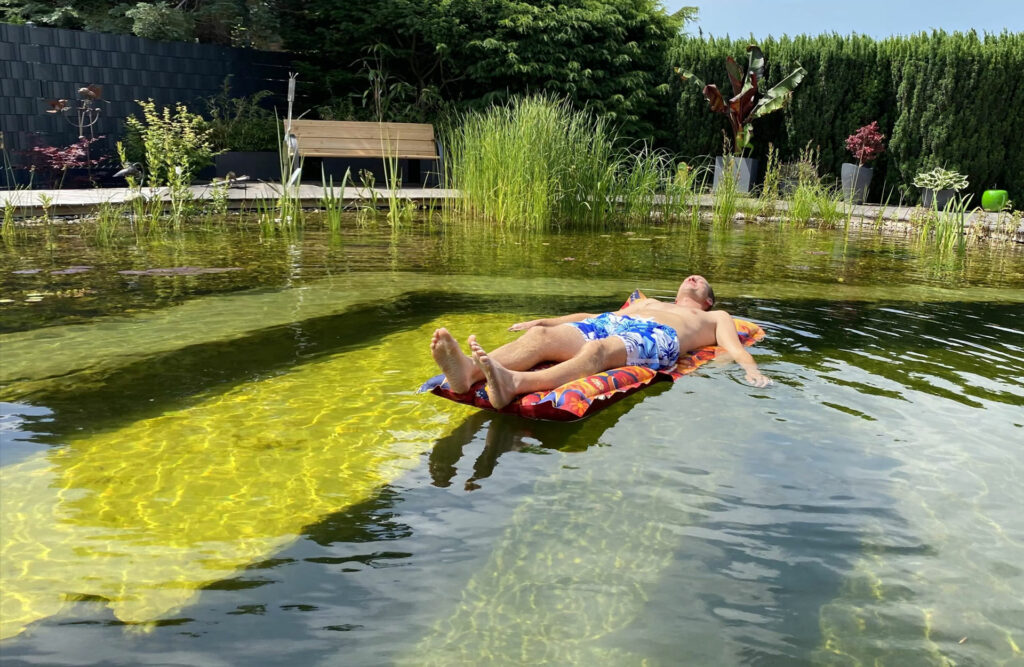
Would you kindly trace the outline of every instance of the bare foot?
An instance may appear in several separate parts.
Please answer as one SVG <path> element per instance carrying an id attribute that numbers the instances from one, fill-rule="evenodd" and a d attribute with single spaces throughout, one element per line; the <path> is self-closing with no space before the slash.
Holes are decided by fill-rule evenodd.
<path id="1" fill-rule="evenodd" d="M 433 334 L 430 346 L 431 353 L 435 361 L 444 373 L 452 391 L 458 393 L 467 393 L 472 386 L 476 370 L 473 360 L 463 353 L 454 337 L 444 328 L 438 328 Z"/>
<path id="2" fill-rule="evenodd" d="M 512 372 L 493 359 L 489 357 L 484 349 L 478 343 L 475 336 L 469 336 L 469 342 L 472 353 L 472 361 L 483 373 L 487 381 L 487 391 L 492 406 L 497 409 L 501 409 L 510 403 L 516 396 L 514 377 Z"/>

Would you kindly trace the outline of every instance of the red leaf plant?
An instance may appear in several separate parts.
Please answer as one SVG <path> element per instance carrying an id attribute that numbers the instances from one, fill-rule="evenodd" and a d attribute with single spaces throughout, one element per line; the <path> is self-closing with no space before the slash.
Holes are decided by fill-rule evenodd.
<path id="1" fill-rule="evenodd" d="M 876 120 L 868 125 L 862 127 L 848 137 L 845 142 L 846 147 L 858 161 L 858 166 L 862 166 L 867 162 L 875 159 L 885 151 L 884 136 L 880 131 Z"/>
<path id="2" fill-rule="evenodd" d="M 73 169 L 92 169 L 99 166 L 108 159 L 105 155 L 95 158 L 91 157 L 90 150 L 91 145 L 105 137 L 99 136 L 94 138 L 81 137 L 75 142 L 66 147 L 44 146 L 34 146 L 30 152 L 30 158 L 33 168 L 37 168 L 47 174 L 52 185 L 60 187 L 68 170 Z"/>

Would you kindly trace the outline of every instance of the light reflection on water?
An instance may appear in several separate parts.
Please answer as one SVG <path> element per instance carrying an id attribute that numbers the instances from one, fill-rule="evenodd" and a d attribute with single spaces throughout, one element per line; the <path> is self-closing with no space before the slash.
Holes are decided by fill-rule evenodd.
<path id="1" fill-rule="evenodd" d="M 339 301 L 304 301 L 303 323 L 248 327 L 244 321 L 192 318 L 185 354 L 173 346 L 145 351 L 160 331 L 140 326 L 132 360 L 103 356 L 69 381 L 37 359 L 31 386 L 9 384 L 4 397 L 32 401 L 34 410 L 18 428 L 48 435 L 4 458 L 4 521 L 17 514 L 31 529 L 3 530 L 5 549 L 18 542 L 22 551 L 3 561 L 5 601 L 11 580 L 50 601 L 27 631 L 3 644 L 5 657 L 52 664 L 141 663 L 175 651 L 184 663 L 479 664 L 548 660 L 559 664 L 990 664 L 1022 658 L 1024 523 L 1020 455 L 1024 419 L 1022 301 L 1003 283 L 985 299 L 930 283 L 872 284 L 869 272 L 855 285 L 825 290 L 784 281 L 770 284 L 723 283 L 722 307 L 760 322 L 769 337 L 753 350 L 777 386 L 767 390 L 745 387 L 734 367 L 712 368 L 626 401 L 578 425 L 531 424 L 473 413 L 430 397 L 401 394 L 430 371 L 417 346 L 437 321 L 451 324 L 463 338 L 474 327 L 500 342 L 502 325 L 515 315 L 570 309 L 550 280 L 492 282 L 444 277 L 451 291 L 465 296 L 431 297 L 444 291 L 425 275 L 423 298 L 371 291 L 371 298 L 397 304 L 388 311 L 342 296 L 343 278 L 330 284 Z M 106 548 L 82 535 L 55 540 L 72 524 L 113 530 L 120 518 L 160 517 L 132 538 L 214 551 L 156 581 L 107 557 L 104 568 L 81 547 Z M 23 565 L 66 557 L 78 579 L 93 585 L 39 584 L 18 571 Z M 344 388 L 348 366 L 400 365 L 416 378 L 384 373 L 366 391 Z M 145 389 L 146 378 L 178 378 L 170 364 L 211 379 L 173 387 Z M 135 514 L 134 508 L 194 492 L 183 511 Z M 582 298 L 592 303 L 612 295 L 628 278 L 591 282 Z M 229 456 L 240 473 L 210 485 L 203 472 Z M 143 638 L 129 638 L 118 622 L 160 620 Z M 386 343 L 368 340 L 375 318 L 394 318 Z M 19 471 L 41 463 L 63 471 L 58 480 Z M 118 389 L 145 392 L 157 409 L 132 404 Z M 125 588 L 117 595 L 100 583 L 120 571 Z M 667 284 L 675 270 L 653 268 L 648 281 Z M 137 481 L 175 472 L 140 495 Z M 231 341 L 257 341 L 234 357 Z M 268 542 L 243 549 L 253 530 Z M 388 446 L 395 438 L 412 445 L 401 454 Z M 336 429 L 347 420 L 358 423 L 347 436 Z M 199 425 L 212 431 L 193 440 L 188 433 Z M 100 340 L 86 325 L 78 341 Z M 35 534 L 44 544 L 7 536 Z M 486 314 L 511 303 L 515 313 Z"/>

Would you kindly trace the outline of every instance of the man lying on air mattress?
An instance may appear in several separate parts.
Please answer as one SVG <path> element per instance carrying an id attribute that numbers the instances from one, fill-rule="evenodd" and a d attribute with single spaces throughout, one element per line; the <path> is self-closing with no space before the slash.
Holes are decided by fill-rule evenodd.
<path id="1" fill-rule="evenodd" d="M 510 331 L 526 331 L 526 335 L 489 353 L 481 347 L 474 336 L 468 337 L 472 355 L 466 355 L 446 328 L 436 329 L 431 340 L 431 354 L 444 374 L 427 382 L 422 388 L 454 400 L 504 412 L 545 419 L 579 419 L 597 407 L 594 401 L 637 390 L 657 379 L 676 379 L 724 351 L 743 367 L 749 384 L 762 388 L 772 381 L 760 372 L 752 356 L 743 348 L 763 338 L 764 333 L 756 324 L 734 319 L 724 311 L 709 312 L 715 301 L 713 289 L 703 276 L 691 275 L 681 283 L 674 303 L 664 303 L 635 292 L 620 310 L 599 315 L 582 313 L 513 324 Z"/>

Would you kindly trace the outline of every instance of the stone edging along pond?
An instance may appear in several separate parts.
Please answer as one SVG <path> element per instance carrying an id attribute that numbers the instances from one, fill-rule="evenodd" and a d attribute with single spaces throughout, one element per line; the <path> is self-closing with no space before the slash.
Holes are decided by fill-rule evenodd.
<path id="1" fill-rule="evenodd" d="M 43 190 L 16 190 L 0 192 L 0 208 L 10 205 L 19 225 L 32 226 L 46 216 L 61 216 L 68 223 L 89 217 L 105 204 L 125 204 L 138 194 L 127 188 L 93 189 Z M 908 234 L 917 230 L 925 219 L 940 212 L 921 207 L 862 204 L 841 211 L 843 219 L 856 228 L 870 228 L 893 234 Z M 964 227 L 972 230 L 977 237 L 1024 243 L 1024 213 L 1018 211 L 995 213 L 977 207 L 966 212 Z M 280 185 L 273 183 L 256 182 L 229 188 L 226 193 L 229 209 L 255 209 L 255 202 L 276 199 L 280 194 Z M 772 223 L 786 222 L 780 214 L 789 210 L 789 201 L 776 201 L 771 215 L 756 215 L 754 210 L 762 205 L 755 199 L 741 198 L 737 200 L 735 222 Z M 456 190 L 437 188 L 403 188 L 398 191 L 399 199 L 411 201 L 422 207 L 437 207 L 460 196 Z M 335 188 L 336 195 L 343 201 L 364 204 L 370 200 L 385 204 L 391 192 L 385 188 L 350 188 Z M 292 194 L 308 209 L 318 209 L 327 189 L 319 185 L 303 184 L 294 189 Z M 715 205 L 714 195 L 706 194 L 700 196 L 699 206 L 702 217 L 710 218 Z M 196 200 L 213 199 L 213 193 L 210 185 L 196 185 L 189 189 Z M 148 197 L 158 196 L 169 202 L 166 188 L 147 188 L 143 190 Z"/>

